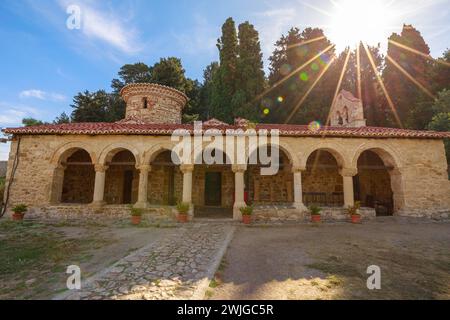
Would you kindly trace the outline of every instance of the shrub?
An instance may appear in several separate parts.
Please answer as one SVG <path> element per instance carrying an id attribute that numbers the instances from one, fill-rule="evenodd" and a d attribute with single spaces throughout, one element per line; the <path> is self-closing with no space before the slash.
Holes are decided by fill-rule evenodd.
<path id="1" fill-rule="evenodd" d="M 143 210 L 139 208 L 137 208 L 131 207 L 131 215 L 134 216 L 142 216 L 143 214 Z"/>
<path id="2" fill-rule="evenodd" d="M 253 211 L 253 206 L 245 206 L 240 208 L 240 212 L 243 214 L 241 215 L 248 216 L 252 215 Z"/>
<path id="3" fill-rule="evenodd" d="M 19 204 L 12 208 L 12 211 L 15 213 L 24 214 L 28 209 L 28 207 L 24 204 Z"/>
<path id="4" fill-rule="evenodd" d="M 361 206 L 361 202 L 360 201 L 356 201 L 354 205 L 353 206 L 349 206 L 347 209 L 348 214 L 351 215 L 360 215 L 358 211 L 359 210 Z"/>
<path id="5" fill-rule="evenodd" d="M 309 208 L 310 214 L 315 216 L 316 215 L 320 215 L 320 214 L 322 210 L 322 208 L 319 208 L 321 207 L 315 205 L 311 205 Z"/>
<path id="6" fill-rule="evenodd" d="M 186 214 L 188 213 L 190 208 L 190 204 L 188 203 L 183 202 L 179 202 L 176 207 L 179 214 Z"/>

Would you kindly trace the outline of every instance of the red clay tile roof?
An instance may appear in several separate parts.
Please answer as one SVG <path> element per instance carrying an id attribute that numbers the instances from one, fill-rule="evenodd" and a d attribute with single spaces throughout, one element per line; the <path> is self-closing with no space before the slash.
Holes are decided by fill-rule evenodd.
<path id="1" fill-rule="evenodd" d="M 5 134 L 24 135 L 171 135 L 175 129 L 185 129 L 193 132 L 193 125 L 189 124 L 136 124 L 115 122 L 117 123 L 77 123 L 54 125 L 47 125 L 13 128 L 7 128 L 2 130 Z M 262 124 L 258 124 L 256 129 L 278 129 L 281 136 L 316 137 L 324 136 L 339 137 L 349 137 L 388 138 L 418 138 L 435 139 L 450 138 L 450 132 L 419 131 L 393 128 L 371 127 L 348 128 L 346 127 L 323 127 L 317 131 L 310 131 L 307 125 Z M 243 129 L 243 126 L 229 125 L 203 125 L 203 130 L 212 129 L 217 129 L 223 132 L 228 129 Z"/>

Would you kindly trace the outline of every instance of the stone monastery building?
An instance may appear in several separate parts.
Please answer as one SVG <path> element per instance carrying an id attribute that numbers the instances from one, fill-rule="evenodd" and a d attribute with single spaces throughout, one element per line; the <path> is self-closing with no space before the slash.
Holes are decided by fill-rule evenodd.
<path id="1" fill-rule="evenodd" d="M 154 84 L 132 84 L 124 87 L 121 93 L 127 105 L 125 120 L 114 123 L 77 123 L 3 129 L 12 140 L 7 172 L 6 193 L 9 207 L 21 203 L 27 204 L 33 213 L 42 215 L 107 213 L 116 214 L 127 212 L 130 204 L 143 208 L 156 215 L 173 214 L 172 206 L 181 201 L 192 203 L 192 217 L 228 217 L 240 220 L 239 208 L 247 202 L 255 205 L 255 218 L 273 220 L 304 219 L 307 215 L 306 206 L 314 204 L 324 207 L 323 215 L 325 219 L 340 219 L 344 217 L 344 207 L 352 205 L 357 200 L 362 202 L 362 213 L 366 218 L 385 215 L 423 216 L 438 218 L 448 217 L 450 212 L 450 188 L 443 138 L 450 138 L 450 132 L 419 131 L 388 128 L 367 127 L 363 112 L 362 102 L 346 91 L 341 92 L 331 110 L 331 126 L 318 128 L 305 125 L 258 124 L 255 128 L 244 119 L 237 119 L 234 124 L 227 124 L 214 119 L 203 123 L 203 130 L 216 129 L 223 134 L 229 129 L 279 130 L 280 169 L 276 175 L 261 175 L 260 164 L 177 164 L 172 161 L 171 153 L 176 143 L 170 139 L 175 129 L 184 129 L 193 134 L 193 124 L 181 124 L 181 112 L 188 99 L 183 93 L 171 88 Z M 193 150 L 192 158 L 201 157 L 201 151 Z M 224 157 L 235 159 L 235 155 L 228 154 L 224 147 Z M 253 150 L 250 146 L 244 151 L 247 158 Z"/>

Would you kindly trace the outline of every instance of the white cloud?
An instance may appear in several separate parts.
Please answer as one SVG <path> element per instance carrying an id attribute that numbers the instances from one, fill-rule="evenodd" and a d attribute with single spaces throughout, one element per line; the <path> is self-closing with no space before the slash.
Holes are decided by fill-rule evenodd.
<path id="1" fill-rule="evenodd" d="M 286 34 L 291 27 L 298 26 L 298 21 L 302 21 L 298 17 L 298 13 L 293 7 L 287 7 L 285 8 L 271 8 L 261 12 L 255 13 L 254 18 L 256 28 L 259 32 L 264 56 L 269 57 L 274 49 L 275 42 L 280 38 L 282 34 Z"/>
<path id="2" fill-rule="evenodd" d="M 203 16 L 196 14 L 194 17 L 194 26 L 190 29 L 183 32 L 172 32 L 172 35 L 176 40 L 180 48 L 185 52 L 189 54 L 197 54 L 206 52 L 210 54 L 216 53 L 216 43 L 219 36 L 218 29 L 208 23 L 207 19 Z"/>
<path id="3" fill-rule="evenodd" d="M 21 125 L 22 119 L 28 117 L 34 117 L 39 115 L 38 110 L 32 107 L 20 105 L 11 105 L 7 103 L 0 102 L 0 109 L 2 109 L 2 113 L 0 115 L 0 127 L 11 126 L 17 126 Z"/>
<path id="4" fill-rule="evenodd" d="M 66 97 L 63 95 L 58 93 L 48 92 L 43 91 L 38 89 L 28 89 L 30 90 L 25 90 L 19 93 L 20 98 L 34 98 L 42 100 L 47 100 L 60 102 L 61 101 L 65 101 Z"/>
<path id="5" fill-rule="evenodd" d="M 126 54 L 133 54 L 138 52 L 142 49 L 138 39 L 136 29 L 130 26 L 125 24 L 125 20 L 115 14 L 109 9 L 101 9 L 93 6 L 93 2 L 80 0 L 76 1 L 60 0 L 59 1 L 60 6 L 65 10 L 70 5 L 78 5 L 81 10 L 81 31 L 84 36 L 93 40 L 98 40 L 111 46 Z"/>

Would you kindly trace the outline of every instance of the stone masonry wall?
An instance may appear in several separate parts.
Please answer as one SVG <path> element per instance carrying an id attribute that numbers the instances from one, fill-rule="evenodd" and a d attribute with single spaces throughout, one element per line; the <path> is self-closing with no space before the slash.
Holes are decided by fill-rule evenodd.
<path id="1" fill-rule="evenodd" d="M 338 166 L 346 168 L 356 168 L 358 156 L 363 150 L 375 148 L 381 154 L 384 161 L 394 161 L 395 165 L 389 173 L 391 177 L 397 215 L 421 215 L 430 217 L 435 213 L 444 214 L 450 211 L 450 184 L 447 174 L 447 166 L 443 141 L 428 139 L 379 139 L 347 138 L 281 137 L 280 142 L 282 146 L 299 165 L 306 167 L 306 159 L 317 149 L 331 150 L 334 156 L 338 156 Z M 156 152 L 158 145 L 170 145 L 170 136 L 112 136 L 36 135 L 22 137 L 19 153 L 19 162 L 11 189 L 9 206 L 22 202 L 32 207 L 40 207 L 49 205 L 52 187 L 55 175 L 55 169 L 58 163 L 57 154 L 64 150 L 78 146 L 89 152 L 95 164 L 103 155 L 117 145 L 123 148 L 127 146 L 136 153 L 136 162 L 140 163 L 149 158 L 147 153 Z M 222 189 L 224 205 L 232 205 L 234 185 L 234 175 L 230 168 L 223 180 L 226 186 Z M 17 136 L 11 144 L 11 150 L 8 162 L 7 187 L 10 182 L 12 166 L 17 146 Z M 201 194 L 193 197 L 196 203 L 202 203 L 201 193 L 202 183 L 197 183 L 194 177 L 193 188 Z M 303 172 L 304 180 L 308 179 Z"/>

